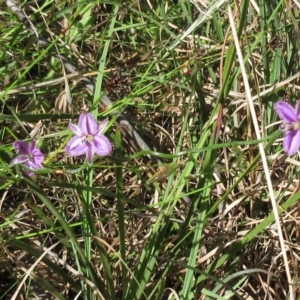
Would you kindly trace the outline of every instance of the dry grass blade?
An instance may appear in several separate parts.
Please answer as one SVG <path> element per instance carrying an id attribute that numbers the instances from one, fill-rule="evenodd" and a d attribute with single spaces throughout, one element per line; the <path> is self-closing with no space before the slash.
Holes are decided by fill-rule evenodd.
<path id="1" fill-rule="evenodd" d="M 278 210 L 271 179 L 266 155 L 263 144 L 259 142 L 259 148 L 265 175 L 267 181 L 268 189 L 275 217 L 276 225 L 283 257 L 284 261 L 287 279 L 288 279 L 290 295 L 290 299 L 293 300 L 295 299 L 294 294 L 292 283 L 291 275 L 289 265 L 289 261 L 287 257 L 287 253 L 280 221 Z M 232 10 L 230 4 L 228 4 L 228 14 L 232 32 L 234 40 L 238 58 L 241 68 L 245 90 L 246 98 L 248 101 L 251 113 L 252 119 L 253 124 L 255 129 L 255 133 L 258 140 L 262 139 L 261 138 L 261 133 L 256 115 L 256 112 L 253 101 L 250 87 L 242 53 L 236 29 Z"/>
<path id="2" fill-rule="evenodd" d="M 11 299 L 12 300 L 18 299 L 17 298 L 22 288 L 22 287 L 25 283 L 28 278 L 32 276 L 32 274 L 31 274 L 38 265 L 47 254 L 47 251 L 45 251 L 30 267 L 26 272 L 26 274 L 23 278 L 21 282 L 15 292 Z M 47 250 L 51 251 L 51 249 L 58 245 L 58 243 L 54 244 Z"/>
<path id="3" fill-rule="evenodd" d="M 207 10 L 209 4 L 208 1 L 204 0 L 190 0 L 190 2 L 194 4 L 197 9 L 200 13 L 205 14 L 205 10 Z"/>

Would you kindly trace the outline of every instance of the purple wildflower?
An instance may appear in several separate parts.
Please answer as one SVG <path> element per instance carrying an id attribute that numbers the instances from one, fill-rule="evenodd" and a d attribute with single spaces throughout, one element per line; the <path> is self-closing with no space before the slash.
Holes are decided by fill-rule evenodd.
<path id="1" fill-rule="evenodd" d="M 299 150 L 300 146 L 300 101 L 299 99 L 294 109 L 290 104 L 283 101 L 278 101 L 275 105 L 275 109 L 280 118 L 284 121 L 283 122 L 280 127 L 280 128 L 284 133 L 283 150 L 289 155 L 294 155 Z"/>
<path id="2" fill-rule="evenodd" d="M 74 132 L 75 136 L 71 138 L 66 147 L 66 152 L 71 156 L 75 156 L 86 155 L 88 163 L 92 165 L 93 157 L 96 154 L 101 156 L 105 156 L 111 153 L 112 149 L 112 145 L 108 139 L 102 134 L 106 127 L 108 122 L 107 118 L 99 124 L 97 122 L 91 113 L 82 113 L 79 118 L 78 125 L 70 123 L 69 128 Z"/>
<path id="3" fill-rule="evenodd" d="M 30 169 L 43 169 L 43 168 L 42 164 L 44 160 L 44 156 L 40 150 L 36 147 L 36 142 L 34 141 L 29 142 L 31 143 L 27 143 L 23 141 L 17 141 L 13 143 L 13 146 L 18 154 L 11 162 L 10 165 L 11 166 L 18 164 L 23 164 Z M 32 176 L 35 174 L 32 172 L 26 171 L 27 175 Z"/>

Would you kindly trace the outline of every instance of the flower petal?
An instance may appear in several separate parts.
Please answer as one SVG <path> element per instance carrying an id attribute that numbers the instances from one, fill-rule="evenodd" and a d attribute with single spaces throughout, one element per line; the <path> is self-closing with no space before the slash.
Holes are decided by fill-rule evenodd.
<path id="1" fill-rule="evenodd" d="M 32 150 L 31 153 L 32 155 L 37 156 L 44 156 L 42 152 L 41 153 L 40 149 L 36 148 Z"/>
<path id="2" fill-rule="evenodd" d="M 36 174 L 35 173 L 27 170 L 24 171 L 24 172 L 27 176 L 32 177 Z"/>
<path id="3" fill-rule="evenodd" d="M 104 131 L 108 123 L 108 119 L 105 119 L 98 125 L 97 134 L 102 134 Z"/>
<path id="4" fill-rule="evenodd" d="M 29 144 L 30 153 L 31 153 L 36 150 L 38 150 L 39 152 L 39 150 L 36 146 L 36 141 L 31 141 Z"/>
<path id="5" fill-rule="evenodd" d="M 101 156 L 105 156 L 110 154 L 112 150 L 112 145 L 106 136 L 102 135 L 96 135 L 94 138 L 93 148 L 95 153 Z"/>
<path id="6" fill-rule="evenodd" d="M 291 105 L 286 102 L 282 101 L 277 101 L 279 102 L 275 103 L 275 109 L 277 113 L 282 120 L 286 122 L 294 122 L 298 120 L 297 117 L 296 111 L 295 110 Z"/>
<path id="7" fill-rule="evenodd" d="M 24 154 L 20 154 L 11 161 L 10 166 L 16 165 L 17 164 L 21 164 L 25 162 L 29 159 L 28 156 L 29 155 Z"/>
<path id="8" fill-rule="evenodd" d="M 43 168 L 42 164 L 44 161 L 44 155 L 35 155 L 31 161 L 38 167 L 35 168 L 41 169 Z"/>
<path id="9" fill-rule="evenodd" d="M 13 148 L 14 146 L 15 150 L 21 154 L 26 154 L 31 153 L 31 150 L 29 145 L 28 144 L 28 143 L 21 141 L 17 141 L 13 143 Z"/>
<path id="10" fill-rule="evenodd" d="M 72 123 L 69 123 L 69 127 L 75 135 L 80 136 L 84 135 L 84 134 L 79 126 L 76 125 Z"/>
<path id="11" fill-rule="evenodd" d="M 94 153 L 95 147 L 91 145 L 89 145 L 86 153 L 86 159 L 87 157 L 88 164 L 92 164 L 93 160 L 93 157 L 95 153 L 95 151 Z"/>
<path id="12" fill-rule="evenodd" d="M 283 145 L 284 150 L 287 154 L 292 156 L 292 155 L 296 154 L 300 147 L 300 130 L 293 130 L 288 132 L 287 132 L 284 138 Z"/>
<path id="13" fill-rule="evenodd" d="M 83 134 L 84 133 L 86 135 L 93 135 L 97 133 L 98 126 L 97 122 L 91 113 L 84 113 L 80 115 L 79 119 L 78 124 Z"/>
<path id="14" fill-rule="evenodd" d="M 38 161 L 37 163 L 34 159 L 30 159 L 32 160 L 29 160 L 25 162 L 24 163 L 25 166 L 31 169 L 43 169 L 43 167 Z"/>
<path id="15" fill-rule="evenodd" d="M 73 136 L 67 144 L 65 149 L 67 153 L 71 156 L 79 156 L 87 153 L 87 149 L 88 147 L 86 143 L 82 142 L 82 138 L 81 138 L 77 136 Z"/>

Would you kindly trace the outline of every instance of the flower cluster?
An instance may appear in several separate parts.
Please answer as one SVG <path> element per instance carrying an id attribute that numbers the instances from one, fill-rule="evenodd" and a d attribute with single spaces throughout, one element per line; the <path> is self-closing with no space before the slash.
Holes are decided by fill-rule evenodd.
<path id="1" fill-rule="evenodd" d="M 88 164 L 92 164 L 94 155 L 105 156 L 110 154 L 112 150 L 112 145 L 108 139 L 103 133 L 108 123 L 107 119 L 98 124 L 96 120 L 91 113 L 82 113 L 79 118 L 78 125 L 70 123 L 69 127 L 75 135 L 67 144 L 65 150 L 70 156 L 77 156 L 86 155 Z M 15 141 L 13 145 L 18 155 L 10 163 L 11 166 L 18 164 L 23 164 L 31 170 L 25 173 L 30 176 L 34 175 L 33 171 L 39 169 L 43 168 L 42 164 L 44 161 L 44 156 L 41 151 L 37 148 L 35 140 L 29 143 L 22 141 Z"/>

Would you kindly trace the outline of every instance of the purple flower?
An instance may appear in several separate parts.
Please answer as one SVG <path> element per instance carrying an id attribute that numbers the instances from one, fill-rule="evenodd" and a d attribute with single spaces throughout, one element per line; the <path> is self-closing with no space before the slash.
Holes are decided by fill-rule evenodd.
<path id="1" fill-rule="evenodd" d="M 101 156 L 105 156 L 111 153 L 112 149 L 112 145 L 108 139 L 102 134 L 106 127 L 109 119 L 106 119 L 99 124 L 97 122 L 91 113 L 82 113 L 79 118 L 78 125 L 70 123 L 69 128 L 74 132 L 75 136 L 71 138 L 66 147 L 66 152 L 71 156 L 75 156 L 86 155 L 88 163 L 91 164 L 94 156 L 96 154 Z"/>
<path id="2" fill-rule="evenodd" d="M 27 167 L 31 169 L 43 169 L 43 168 L 42 164 L 44 160 L 44 156 L 41 152 L 36 146 L 36 142 L 32 141 L 28 143 L 21 141 L 17 141 L 13 143 L 13 146 L 18 154 L 11 162 L 10 165 L 11 166 L 18 164 L 23 164 Z M 32 176 L 35 174 L 32 172 L 26 171 L 27 175 Z"/>
<path id="3" fill-rule="evenodd" d="M 275 109 L 280 118 L 284 121 L 279 128 L 284 132 L 284 136 L 283 147 L 285 152 L 289 155 L 294 155 L 299 150 L 300 146 L 300 101 L 299 99 L 294 109 L 290 104 L 283 101 L 278 101 L 275 105 Z"/>

